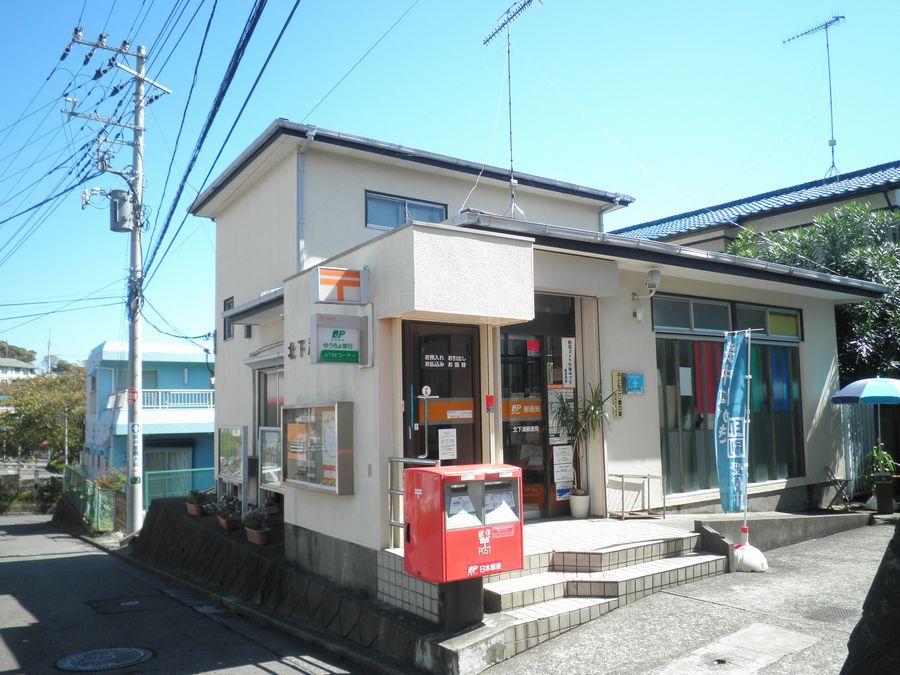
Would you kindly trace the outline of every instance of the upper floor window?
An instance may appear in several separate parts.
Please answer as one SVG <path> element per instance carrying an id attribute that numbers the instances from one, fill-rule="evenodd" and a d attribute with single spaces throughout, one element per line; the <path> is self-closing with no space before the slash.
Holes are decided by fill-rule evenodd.
<path id="1" fill-rule="evenodd" d="M 447 219 L 447 209 L 446 205 L 401 197 L 391 196 L 366 191 L 366 226 L 372 228 L 388 230 L 392 230 L 410 220 L 415 220 L 438 223 Z"/>
<path id="2" fill-rule="evenodd" d="M 223 325 L 222 336 L 223 340 L 229 340 L 233 338 L 233 323 L 231 319 L 227 317 L 223 317 Z M 223 314 L 234 308 L 234 296 L 227 298 L 223 301 Z"/>

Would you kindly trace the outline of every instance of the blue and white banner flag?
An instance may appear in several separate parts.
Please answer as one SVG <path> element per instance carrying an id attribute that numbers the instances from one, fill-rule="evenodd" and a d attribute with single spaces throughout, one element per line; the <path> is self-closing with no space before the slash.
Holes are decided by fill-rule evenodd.
<path id="1" fill-rule="evenodd" d="M 747 494 L 749 439 L 748 434 L 748 399 L 749 331 L 727 334 L 724 344 L 721 375 L 719 383 L 715 415 L 715 436 L 716 462 L 722 507 L 724 512 L 741 512 L 745 509 Z"/>

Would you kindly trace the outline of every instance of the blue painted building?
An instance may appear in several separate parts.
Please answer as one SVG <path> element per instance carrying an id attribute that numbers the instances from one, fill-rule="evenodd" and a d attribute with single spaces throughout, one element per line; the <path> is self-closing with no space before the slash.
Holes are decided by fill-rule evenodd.
<path id="1" fill-rule="evenodd" d="M 212 467 L 214 462 L 213 425 L 214 421 L 213 356 L 192 345 L 145 344 L 143 354 L 143 407 L 144 471 L 154 471 Z M 127 344 L 106 341 L 92 350 L 86 362 L 87 405 L 85 427 L 85 445 L 81 461 L 90 478 L 114 469 L 124 471 L 126 467 L 127 425 Z"/>

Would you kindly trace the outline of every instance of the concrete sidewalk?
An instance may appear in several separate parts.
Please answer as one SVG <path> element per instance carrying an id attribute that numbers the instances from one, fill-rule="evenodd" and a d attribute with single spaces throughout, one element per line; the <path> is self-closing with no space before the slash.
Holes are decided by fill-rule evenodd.
<path id="1" fill-rule="evenodd" d="M 881 523 L 767 552 L 770 569 L 766 574 L 727 574 L 704 582 L 659 593 L 574 630 L 490 669 L 489 673 L 591 673 L 701 672 L 837 673 L 847 655 L 847 640 L 860 615 L 862 604 L 894 529 Z"/>

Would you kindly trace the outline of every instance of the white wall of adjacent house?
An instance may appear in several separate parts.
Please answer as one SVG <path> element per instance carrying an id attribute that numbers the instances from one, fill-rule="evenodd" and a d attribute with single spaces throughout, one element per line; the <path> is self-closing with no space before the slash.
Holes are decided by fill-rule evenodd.
<path id="1" fill-rule="evenodd" d="M 715 299 L 797 308 L 803 311 L 804 338 L 799 347 L 803 434 L 805 449 L 805 476 L 750 485 L 750 495 L 761 494 L 792 486 L 824 482 L 826 464 L 840 476 L 843 463 L 842 434 L 840 411 L 830 404 L 830 397 L 837 389 L 838 375 L 833 303 L 829 300 L 766 290 L 751 281 L 722 284 L 675 277 L 664 272 L 661 292 Z M 660 421 L 656 348 L 656 334 L 653 330 L 649 300 L 642 300 L 643 321 L 633 320 L 631 291 L 643 289 L 645 273 L 622 271 L 621 289 L 615 296 L 599 299 L 600 357 L 605 392 L 611 391 L 611 371 L 644 372 L 645 394 L 625 397 L 623 418 L 612 421 L 605 432 L 607 473 L 661 474 Z M 668 504 L 698 504 L 718 500 L 718 492 L 714 489 L 668 496 Z M 618 484 L 610 480 L 607 486 L 609 509 L 615 511 L 621 507 Z M 639 493 L 626 491 L 626 507 L 640 506 Z M 650 493 L 655 507 L 661 504 L 660 486 L 655 482 Z"/>

